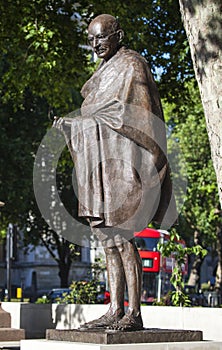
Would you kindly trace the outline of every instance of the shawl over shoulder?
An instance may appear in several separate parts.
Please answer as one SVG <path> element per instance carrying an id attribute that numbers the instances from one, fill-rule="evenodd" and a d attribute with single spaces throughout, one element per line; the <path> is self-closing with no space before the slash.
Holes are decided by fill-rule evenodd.
<path id="1" fill-rule="evenodd" d="M 145 59 L 136 52 L 123 47 L 107 62 L 102 62 L 98 69 L 84 85 L 81 92 L 84 98 L 81 110 L 81 116 L 74 118 L 71 125 L 71 145 L 70 149 L 74 160 L 78 187 L 78 198 L 79 202 L 78 215 L 87 218 L 93 226 L 115 227 L 137 231 L 146 227 L 149 222 L 154 221 L 164 226 L 171 226 L 176 220 L 177 216 L 166 154 L 166 133 L 161 104 L 157 88 Z"/>

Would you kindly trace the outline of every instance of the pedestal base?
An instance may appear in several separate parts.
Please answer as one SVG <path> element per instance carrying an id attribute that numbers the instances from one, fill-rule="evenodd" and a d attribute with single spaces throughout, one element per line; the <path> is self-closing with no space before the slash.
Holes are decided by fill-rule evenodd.
<path id="1" fill-rule="evenodd" d="M 11 314 L 2 309 L 1 304 L 0 302 L 0 342 L 19 341 L 23 339 L 25 339 L 25 330 L 23 329 L 15 329 L 11 328 Z"/>
<path id="2" fill-rule="evenodd" d="M 0 342 L 15 341 L 19 341 L 23 339 L 25 339 L 25 330 L 23 329 L 4 328 L 3 328 L 0 328 Z"/>
<path id="3" fill-rule="evenodd" d="M 50 329 L 46 331 L 46 339 L 51 340 L 73 342 L 85 343 L 104 344 L 125 344 L 140 343 L 181 342 L 186 342 L 201 341 L 203 338 L 201 331 L 185 330 L 152 329 L 146 329 L 139 331 L 128 332 L 118 331 L 94 330 L 75 330 L 77 329 L 69 330 L 60 330 Z"/>
<path id="4" fill-rule="evenodd" d="M 2 309 L 1 302 L 0 303 L 0 328 L 9 328 L 11 325 L 11 315 L 9 313 Z"/>

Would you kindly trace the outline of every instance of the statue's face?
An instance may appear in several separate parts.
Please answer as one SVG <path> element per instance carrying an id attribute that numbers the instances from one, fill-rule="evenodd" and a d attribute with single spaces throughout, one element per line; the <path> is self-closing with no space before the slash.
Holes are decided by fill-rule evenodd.
<path id="1" fill-rule="evenodd" d="M 111 26 L 101 21 L 96 21 L 91 23 L 88 29 L 88 41 L 89 43 L 92 47 L 94 51 L 99 58 L 103 58 L 106 62 L 107 61 L 118 51 L 119 41 L 119 37 L 118 32 L 114 32 Z"/>

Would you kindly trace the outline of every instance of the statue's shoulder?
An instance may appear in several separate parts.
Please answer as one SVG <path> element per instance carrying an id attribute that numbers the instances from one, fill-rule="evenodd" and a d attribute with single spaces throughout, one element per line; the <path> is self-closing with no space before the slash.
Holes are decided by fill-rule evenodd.
<path id="1" fill-rule="evenodd" d="M 125 66 L 130 67 L 130 66 L 137 67 L 148 67 L 148 64 L 146 60 L 142 55 L 135 51 L 131 49 L 125 48 L 127 47 L 122 47 L 119 51 L 118 55 L 118 59 L 119 63 L 123 63 Z M 118 65 L 118 62 L 117 63 Z"/>

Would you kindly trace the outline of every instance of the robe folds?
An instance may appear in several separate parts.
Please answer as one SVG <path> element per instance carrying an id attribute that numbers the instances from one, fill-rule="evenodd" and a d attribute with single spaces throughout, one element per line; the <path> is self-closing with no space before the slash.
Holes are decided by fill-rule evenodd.
<path id="1" fill-rule="evenodd" d="M 90 223 L 92 228 L 100 227 L 117 228 L 133 232 L 141 230 L 154 220 L 163 227 L 169 227 L 176 221 L 177 215 L 167 159 L 166 138 L 166 132 L 160 100 L 156 85 L 145 59 L 134 51 L 121 47 L 118 51 L 108 62 L 102 61 L 97 70 L 84 85 L 81 91 L 84 100 L 81 107 L 81 114 L 71 120 L 71 138 L 68 145 L 74 161 L 77 181 L 78 195 L 78 216 L 86 218 Z"/>

